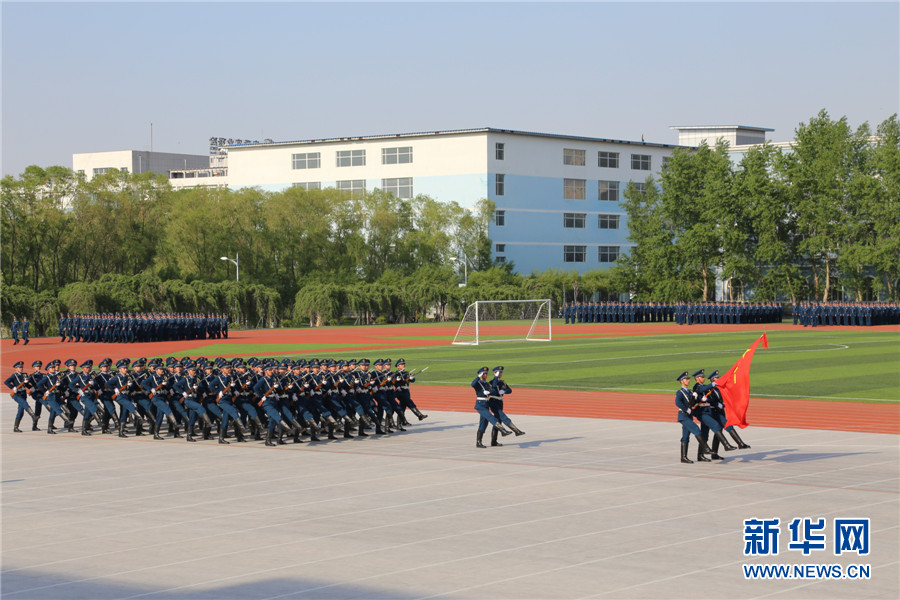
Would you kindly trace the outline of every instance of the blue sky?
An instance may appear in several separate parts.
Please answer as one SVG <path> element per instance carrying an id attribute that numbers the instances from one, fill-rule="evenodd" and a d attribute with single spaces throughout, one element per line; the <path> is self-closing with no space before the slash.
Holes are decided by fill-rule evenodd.
<path id="1" fill-rule="evenodd" d="M 149 148 L 152 122 L 154 151 L 205 154 L 209 137 L 288 140 L 481 127 L 491 127 L 667 143 L 678 141 L 670 125 L 739 124 L 775 128 L 770 140 L 791 140 L 795 127 L 825 108 L 834 119 L 845 115 L 854 127 L 867 120 L 873 127 L 897 111 L 900 98 L 900 9 L 897 2 L 859 3 L 373 3 L 14 3 L 2 2 L 2 172 L 16 176 L 29 164 L 70 166 L 72 153 Z"/>

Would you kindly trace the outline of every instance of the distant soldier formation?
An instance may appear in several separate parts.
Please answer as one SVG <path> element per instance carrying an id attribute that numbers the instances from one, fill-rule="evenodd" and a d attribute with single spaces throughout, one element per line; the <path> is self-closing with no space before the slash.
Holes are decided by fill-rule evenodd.
<path id="1" fill-rule="evenodd" d="M 813 327 L 829 325 L 834 326 L 871 326 L 900 324 L 900 303 L 892 302 L 846 302 L 831 303 L 803 302 L 794 304 L 793 311 L 793 324 L 808 327 Z"/>
<path id="2" fill-rule="evenodd" d="M 62 342 L 85 342 L 126 343 L 228 338 L 229 318 L 224 314 L 186 313 L 105 313 L 101 314 L 59 314 L 58 331 Z"/>
<path id="3" fill-rule="evenodd" d="M 22 360 L 14 364 L 14 373 L 4 382 L 18 406 L 13 432 L 21 432 L 20 423 L 26 414 L 32 419 L 31 431 L 37 431 L 43 408 L 49 412 L 46 434 L 57 434 L 56 418 L 62 418 L 61 428 L 75 433 L 77 419 L 81 417 L 80 435 L 89 436 L 99 428 L 100 433 L 139 436 L 147 434 L 158 440 L 164 439 L 163 422 L 169 427 L 166 435 L 192 442 L 217 438 L 219 444 L 229 444 L 229 428 L 237 442 L 264 439 L 266 447 L 284 444 L 286 437 L 296 443 L 326 439 L 368 437 L 367 429 L 380 436 L 407 429 L 407 409 L 421 421 L 428 417 L 418 409 L 410 394 L 410 384 L 415 382 L 415 372 L 407 371 L 403 358 L 392 364 L 390 359 L 333 360 L 215 359 L 173 358 L 102 360 L 96 372 L 92 361 L 65 360 L 63 371 L 59 360 L 32 363 L 33 372 L 26 374 Z"/>
<path id="4" fill-rule="evenodd" d="M 655 302 L 582 302 L 584 303 L 567 303 L 561 312 L 566 324 L 585 323 L 623 323 L 674 322 L 682 325 L 705 324 L 753 324 L 782 322 L 783 314 L 782 304 L 775 302 L 683 302 L 677 303 Z"/>

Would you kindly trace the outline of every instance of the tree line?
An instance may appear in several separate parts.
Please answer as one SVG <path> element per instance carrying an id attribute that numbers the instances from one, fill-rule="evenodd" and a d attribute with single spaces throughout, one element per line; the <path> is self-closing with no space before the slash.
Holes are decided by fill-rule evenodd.
<path id="1" fill-rule="evenodd" d="M 355 195 L 333 189 L 268 192 L 258 189 L 197 188 L 174 191 L 162 175 L 110 172 L 88 180 L 66 168 L 29 166 L 21 176 L 2 179 L 2 245 L 0 259 L 3 324 L 14 315 L 28 314 L 38 335 L 54 333 L 58 312 L 227 312 L 234 322 L 252 327 L 327 325 L 353 314 L 357 323 L 404 322 L 453 318 L 473 300 L 551 298 L 557 307 L 570 300 L 625 298 L 658 301 L 711 300 L 717 278 L 727 282 L 728 300 L 827 299 L 839 289 L 861 299 L 875 295 L 897 299 L 900 280 L 900 131 L 896 114 L 871 131 L 867 123 L 852 131 L 845 118 L 833 120 L 824 111 L 798 127 L 793 147 L 787 151 L 768 144 L 754 147 L 735 164 L 724 144 L 675 151 L 657 179 L 629 183 L 624 194 L 632 247 L 611 269 L 584 273 L 550 270 L 543 273 L 516 274 L 514 264 L 492 264 L 488 231 L 494 203 L 482 198 L 473 210 L 424 196 L 401 200 L 378 189 Z M 468 260 L 468 287 L 459 288 L 461 264 L 452 259 Z M 235 281 L 235 265 L 221 257 L 238 258 L 241 281 Z"/>
<path id="2" fill-rule="evenodd" d="M 872 131 L 867 122 L 853 131 L 845 117 L 834 121 L 824 110 L 797 128 L 792 146 L 785 150 L 768 143 L 752 147 L 737 164 L 730 159 L 727 144 L 702 145 L 696 150 L 676 149 L 657 180 L 650 178 L 641 185 L 628 184 L 623 203 L 629 218 L 629 240 L 637 245 L 612 268 L 614 285 L 646 300 L 713 299 L 716 278 L 727 283 L 728 300 L 758 299 L 833 300 L 845 295 L 854 300 L 885 298 L 897 300 L 900 281 L 900 128 L 896 113 Z"/>

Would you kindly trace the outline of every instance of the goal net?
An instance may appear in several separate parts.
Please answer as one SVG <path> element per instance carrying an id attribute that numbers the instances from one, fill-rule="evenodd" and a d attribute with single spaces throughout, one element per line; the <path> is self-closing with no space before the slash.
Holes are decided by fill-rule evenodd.
<path id="1" fill-rule="evenodd" d="M 551 299 L 540 300 L 520 300 L 478 301 L 468 306 L 452 344 L 473 345 L 489 342 L 524 341 L 551 341 Z"/>

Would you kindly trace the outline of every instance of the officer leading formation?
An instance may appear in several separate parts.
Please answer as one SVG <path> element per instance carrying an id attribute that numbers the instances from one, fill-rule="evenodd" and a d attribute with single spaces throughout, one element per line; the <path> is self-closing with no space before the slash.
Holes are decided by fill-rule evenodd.
<path id="1" fill-rule="evenodd" d="M 170 359 L 120 359 L 114 363 L 110 357 L 101 361 L 97 372 L 91 359 L 79 364 L 73 359 L 65 360 L 65 370 L 60 372 L 61 361 L 51 360 L 42 371 L 42 361 L 33 362 L 34 373 L 25 376 L 23 361 L 14 364 L 14 372 L 5 382 L 18 406 L 13 432 L 21 432 L 20 423 L 26 413 L 32 420 L 32 430 L 37 432 L 42 407 L 49 411 L 47 434 L 56 434 L 55 421 L 59 416 L 68 432 L 75 432 L 75 421 L 81 415 L 81 435 L 90 436 L 96 424 L 104 434 L 116 432 L 125 438 L 131 424 L 135 436 L 144 435 L 145 424 L 152 438 L 162 440 L 163 421 L 167 422 L 169 435 L 192 442 L 217 436 L 219 444 L 229 444 L 229 426 L 237 442 L 265 439 L 265 446 L 283 445 L 285 436 L 300 444 L 302 435 L 313 441 L 327 439 L 367 437 L 369 429 L 379 436 L 405 430 L 407 409 L 421 421 L 427 418 L 411 399 L 409 387 L 415 380 L 415 372 L 407 371 L 404 359 L 355 360 L 259 360 L 190 358 Z M 28 400 L 29 393 L 36 406 L 33 411 Z"/>
<path id="2" fill-rule="evenodd" d="M 505 395 L 512 393 L 512 390 L 502 378 L 504 367 L 498 366 L 493 369 L 494 378 L 488 382 L 487 378 L 489 371 L 488 367 L 483 367 L 478 370 L 477 375 L 471 384 L 476 394 L 475 410 L 480 416 L 476 437 L 476 448 L 485 448 L 483 437 L 488 424 L 492 424 L 492 433 L 491 446 L 503 446 L 498 440 L 498 433 L 504 437 L 513 433 L 517 436 L 523 436 L 525 432 L 517 428 L 503 410 L 503 399 Z"/>
<path id="3" fill-rule="evenodd" d="M 727 420 L 724 402 L 717 384 L 718 371 L 714 371 L 710 376 L 710 383 L 706 383 L 705 370 L 701 369 L 694 373 L 695 385 L 689 389 L 691 376 L 685 370 L 675 379 L 682 384 L 675 397 L 675 403 L 678 410 L 677 420 L 682 426 L 681 449 L 681 462 L 690 464 L 694 462 L 688 456 L 689 443 L 691 435 L 698 441 L 697 461 L 701 462 L 724 459 L 717 453 L 720 446 L 726 451 L 751 448 L 741 438 L 733 426 L 725 427 Z M 728 431 L 738 446 L 731 445 L 723 435 L 723 430 Z M 712 449 L 707 444 L 710 430 L 714 437 Z M 700 422 L 699 427 L 695 420 Z"/>

